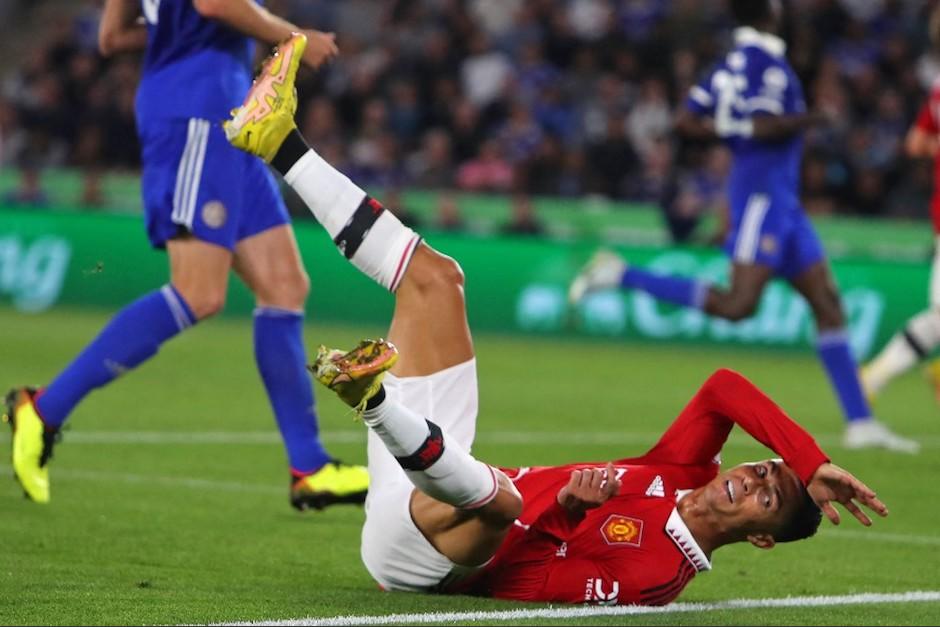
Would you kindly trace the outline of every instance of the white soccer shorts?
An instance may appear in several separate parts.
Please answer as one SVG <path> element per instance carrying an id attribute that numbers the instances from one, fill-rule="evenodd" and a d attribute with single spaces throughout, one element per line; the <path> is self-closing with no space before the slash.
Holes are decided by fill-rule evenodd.
<path id="1" fill-rule="evenodd" d="M 361 556 L 368 571 L 384 590 L 427 591 L 436 587 L 444 580 L 471 570 L 456 565 L 438 552 L 415 526 L 410 514 L 410 500 L 414 487 L 405 473 L 377 436 L 370 431 L 368 437 L 368 468 L 370 476 L 370 488 L 365 506 L 366 520 L 362 531 Z M 442 427 L 449 435 L 447 446 L 460 446 L 469 451 L 474 439 L 478 409 L 478 389 L 475 359 L 427 376 L 400 378 L 389 374 L 384 382 L 388 398 L 399 402 Z"/>

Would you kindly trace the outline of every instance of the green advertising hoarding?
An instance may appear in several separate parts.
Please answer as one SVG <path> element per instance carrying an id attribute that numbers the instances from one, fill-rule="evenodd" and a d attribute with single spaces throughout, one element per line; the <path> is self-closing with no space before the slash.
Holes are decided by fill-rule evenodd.
<path id="1" fill-rule="evenodd" d="M 539 334 L 575 333 L 629 339 L 753 345 L 772 347 L 806 347 L 813 338 L 811 316 L 804 302 L 782 282 L 770 285 L 754 318 L 735 324 L 658 303 L 645 294 L 598 293 L 574 310 L 566 305 L 565 293 L 567 284 L 596 246 L 591 242 L 429 234 L 429 243 L 459 260 L 467 276 L 467 294 L 470 319 L 474 330 Z M 32 313 L 63 305 L 116 308 L 167 281 L 167 256 L 150 250 L 140 218 L 132 216 L 0 209 L 0 304 Z M 861 358 L 869 355 L 913 314 L 926 306 L 929 265 L 926 260 L 895 260 L 843 257 L 833 263 L 850 322 L 852 345 Z M 307 315 L 317 321 L 375 324 L 379 330 L 388 323 L 393 298 L 349 266 L 316 223 L 296 224 L 297 237 L 313 285 Z M 719 282 L 727 280 L 728 263 L 719 251 L 700 248 L 619 247 L 630 261 L 664 272 L 698 276 Z M 246 315 L 254 308 L 250 294 L 234 280 L 225 312 L 232 315 Z M 925 247 L 929 242 L 929 231 L 925 228 Z"/>

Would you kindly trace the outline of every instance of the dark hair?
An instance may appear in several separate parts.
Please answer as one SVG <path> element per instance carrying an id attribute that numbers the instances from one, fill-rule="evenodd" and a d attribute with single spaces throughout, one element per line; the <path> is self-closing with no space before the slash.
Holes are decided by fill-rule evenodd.
<path id="1" fill-rule="evenodd" d="M 771 17 L 771 6 L 769 0 L 731 0 L 730 3 L 732 14 L 737 22 L 744 25 L 753 25 L 761 21 Z"/>
<path id="2" fill-rule="evenodd" d="M 774 540 L 778 543 L 791 542 L 811 537 L 817 532 L 823 515 L 820 509 L 811 498 L 805 487 L 801 486 L 801 500 L 791 517 L 779 532 L 774 534 Z"/>

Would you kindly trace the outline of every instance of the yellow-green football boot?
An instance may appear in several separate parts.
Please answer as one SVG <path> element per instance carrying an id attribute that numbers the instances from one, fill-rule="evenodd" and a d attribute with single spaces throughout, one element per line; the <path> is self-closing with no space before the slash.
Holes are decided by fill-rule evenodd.
<path id="1" fill-rule="evenodd" d="M 297 126 L 294 119 L 298 102 L 295 84 L 296 75 L 308 41 L 304 34 L 294 33 L 291 37 L 279 45 L 264 64 L 241 106 L 232 111 L 232 117 L 223 124 L 226 137 L 233 146 L 271 162 L 286 137 Z"/>
<path id="2" fill-rule="evenodd" d="M 334 504 L 361 504 L 365 501 L 369 484 L 368 470 L 362 466 L 344 464 L 337 460 L 333 460 L 314 473 L 301 477 L 292 478 L 290 493 L 290 501 L 293 507 L 301 511 L 309 509 L 320 510 Z"/>
<path id="3" fill-rule="evenodd" d="M 347 404 L 361 412 L 365 409 L 366 402 L 378 392 L 385 374 L 397 361 L 399 356 L 397 349 L 393 344 L 383 339 L 361 341 L 358 346 L 347 352 L 321 346 L 315 362 L 308 367 L 319 382 L 334 391 Z"/>
<path id="4" fill-rule="evenodd" d="M 31 388 L 18 388 L 10 391 L 6 397 L 3 421 L 10 423 L 12 430 L 12 464 L 15 477 L 20 484 L 26 496 L 35 502 L 45 504 L 50 501 L 50 489 L 48 463 L 52 456 L 52 451 L 58 435 L 58 430 L 47 429 L 35 407 L 36 390 Z"/>

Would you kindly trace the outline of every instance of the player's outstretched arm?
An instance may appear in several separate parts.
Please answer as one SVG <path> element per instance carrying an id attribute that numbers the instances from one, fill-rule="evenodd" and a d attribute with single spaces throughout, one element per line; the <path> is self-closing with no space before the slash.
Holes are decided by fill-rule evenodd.
<path id="1" fill-rule="evenodd" d="M 139 3 L 122 0 L 107 0 L 103 10 L 99 31 L 98 43 L 100 53 L 106 57 L 123 52 L 132 52 L 142 50 L 147 46 L 147 33 L 146 26 L 139 21 L 140 11 Z"/>
<path id="2" fill-rule="evenodd" d="M 249 36 L 271 45 L 278 44 L 290 37 L 293 32 L 303 32 L 308 40 L 303 59 L 307 65 L 316 68 L 336 56 L 339 52 L 335 42 L 335 35 L 314 30 L 302 29 L 288 21 L 272 13 L 252 0 L 194 0 L 194 7 L 204 17 L 217 20 Z"/>
<path id="3" fill-rule="evenodd" d="M 883 517 L 888 516 L 888 509 L 876 496 L 874 491 L 847 471 L 831 463 L 823 463 L 815 472 L 806 487 L 811 497 L 833 524 L 839 524 L 840 517 L 832 502 L 839 502 L 865 526 L 870 526 L 873 522 L 855 501 L 863 505 Z"/>
<path id="4" fill-rule="evenodd" d="M 719 139 L 715 129 L 714 121 L 710 117 L 698 114 L 686 109 L 684 109 L 679 112 L 675 122 L 675 130 L 679 135 L 685 139 L 696 141 L 714 141 Z"/>
<path id="5" fill-rule="evenodd" d="M 754 139 L 768 141 L 786 140 L 813 127 L 830 125 L 834 119 L 833 114 L 827 111 L 814 111 L 805 113 L 777 115 L 764 114 L 755 116 L 750 119 L 751 127 L 751 135 Z"/>

